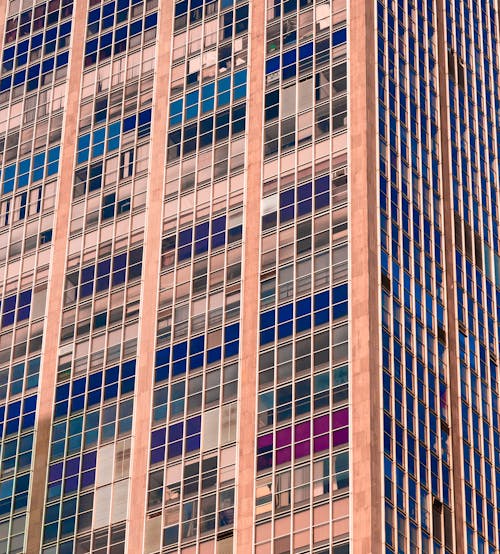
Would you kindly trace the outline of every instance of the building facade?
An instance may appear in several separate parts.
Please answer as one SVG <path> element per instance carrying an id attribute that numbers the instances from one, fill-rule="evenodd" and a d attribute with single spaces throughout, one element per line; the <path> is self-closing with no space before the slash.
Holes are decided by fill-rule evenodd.
<path id="1" fill-rule="evenodd" d="M 500 548 L 500 424 L 499 420 L 500 222 L 500 46 L 499 7 L 495 0 L 261 0 L 0 0 L 0 32 L 3 42 L 0 95 L 0 553 L 85 553 L 282 554 L 497 553 Z"/>

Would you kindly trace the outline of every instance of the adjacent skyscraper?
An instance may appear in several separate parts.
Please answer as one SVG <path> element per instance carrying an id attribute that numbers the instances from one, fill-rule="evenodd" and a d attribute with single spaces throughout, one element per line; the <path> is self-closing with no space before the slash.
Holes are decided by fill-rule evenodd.
<path id="1" fill-rule="evenodd" d="M 362 554 L 495 554 L 500 550 L 500 436 L 498 375 L 500 315 L 500 45 L 499 8 L 495 0 L 40 0 L 0 0 L 0 32 L 3 42 L 0 93 L 0 553 Z"/>

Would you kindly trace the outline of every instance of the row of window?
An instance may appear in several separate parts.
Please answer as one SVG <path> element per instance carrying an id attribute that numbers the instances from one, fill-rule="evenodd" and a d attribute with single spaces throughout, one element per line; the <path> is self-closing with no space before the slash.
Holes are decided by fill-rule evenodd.
<path id="1" fill-rule="evenodd" d="M 94 34 L 101 34 L 104 30 L 112 27 L 116 24 L 129 20 L 130 16 L 129 12 L 131 7 L 134 12 L 134 6 L 144 3 L 143 0 L 115 0 L 105 3 L 101 6 L 90 10 L 87 17 L 87 36 L 90 36 Z M 140 6 L 141 10 L 142 12 L 142 6 Z"/>
<path id="2" fill-rule="evenodd" d="M 97 457 L 97 451 L 88 451 L 75 457 L 69 457 L 63 462 L 54 463 L 49 466 L 48 479 L 48 485 L 52 491 L 60 487 L 60 491 L 65 495 L 74 492 L 80 488 L 83 488 L 94 484 L 96 475 L 95 472 Z M 57 508 L 47 510 L 45 522 L 51 524 L 53 515 L 59 512 L 57 504 Z"/>
<path id="3" fill-rule="evenodd" d="M 301 299 L 296 302 L 278 306 L 277 312 L 273 309 L 261 313 L 260 320 L 260 342 L 261 346 L 276 340 L 276 331 L 278 340 L 291 336 L 294 332 L 298 333 L 317 326 L 346 317 L 348 312 L 348 285 L 344 284 L 336 287 L 330 291 L 320 292 L 311 297 Z M 333 315 L 330 314 L 330 304 L 333 309 Z"/>
<path id="4" fill-rule="evenodd" d="M 195 151 L 227 139 L 245 131 L 246 113 L 246 104 L 235 105 L 232 109 L 222 110 L 193 124 L 187 125 L 181 129 L 168 132 L 168 143 L 167 154 L 169 163 L 176 160 L 182 156 L 186 156 Z"/>
<path id="5" fill-rule="evenodd" d="M 103 371 L 99 371 L 86 376 L 75 379 L 69 383 L 65 383 L 57 386 L 55 396 L 54 417 L 56 418 L 77 412 L 83 409 L 100 404 L 101 399 L 108 400 L 127 393 L 134 389 L 135 381 L 135 373 L 136 365 L 135 360 L 130 360 L 121 364 L 121 366 L 114 366 Z"/>
<path id="6" fill-rule="evenodd" d="M 6 23 L 5 40 L 5 45 L 32 34 L 39 30 L 45 29 L 50 26 L 72 15 L 73 11 L 73 0 L 48 0 L 50 1 L 41 3 L 8 19 Z"/>
<path id="7" fill-rule="evenodd" d="M 26 362 L 22 362 L 12 365 L 10 368 L 0 369 L 0 402 L 4 400 L 8 397 L 11 398 L 16 395 L 37 388 L 38 384 L 40 365 L 40 357 L 30 359 Z"/>
<path id="8" fill-rule="evenodd" d="M 185 379 L 177 380 L 169 386 L 165 385 L 155 389 L 153 396 L 153 421 L 160 422 L 168 418 L 172 421 L 185 415 L 191 415 L 203 409 L 207 409 L 221 403 L 225 403 L 236 398 L 238 382 L 238 368 L 237 363 L 226 363 L 223 370 L 217 367 L 204 374 L 195 375 Z M 223 374 L 223 379 L 221 384 L 221 374 Z"/>
<path id="9" fill-rule="evenodd" d="M 298 423 L 293 426 L 281 428 L 273 432 L 259 436 L 257 440 L 257 471 L 262 471 L 275 466 L 290 462 L 292 458 L 296 460 L 327 450 L 335 449 L 344 445 L 348 442 L 349 433 L 348 422 L 348 408 L 342 408 L 330 414 L 316 416 L 312 420 Z"/>
<path id="10" fill-rule="evenodd" d="M 174 31 L 178 31 L 184 29 L 189 25 L 195 24 L 203 19 L 204 13 L 207 18 L 217 14 L 217 4 L 216 0 L 210 0 L 205 3 L 205 9 L 203 9 L 203 2 L 199 0 L 194 0 L 195 5 L 188 11 L 188 5 L 187 1 L 183 1 L 176 4 L 175 10 Z M 234 32 L 235 35 L 248 31 L 248 23 L 249 5 L 244 5 L 233 10 L 227 11 L 221 15 L 221 27 L 223 31 L 222 39 L 232 38 Z M 233 0 L 221 0 L 221 11 L 233 5 Z"/>
<path id="11" fill-rule="evenodd" d="M 224 215 L 196 225 L 194 229 L 191 227 L 181 230 L 176 238 L 175 235 L 164 238 L 162 242 L 162 252 L 163 256 L 162 265 L 167 268 L 175 263 L 175 251 L 177 254 L 177 263 L 180 263 L 195 256 L 208 252 L 209 249 L 214 250 L 228 244 L 241 240 L 242 232 L 242 225 L 237 214 L 233 214 L 228 218 Z"/>
<path id="12" fill-rule="evenodd" d="M 0 517 L 8 513 L 12 510 L 16 511 L 27 506 L 29 489 L 30 487 L 30 473 L 22 474 L 12 478 L 3 480 L 0 484 Z"/>
<path id="13" fill-rule="evenodd" d="M 125 52 L 134 42 L 136 36 L 137 45 L 140 45 L 140 36 L 150 30 L 152 31 L 145 36 L 145 40 L 150 40 L 154 38 L 158 22 L 158 13 L 152 13 L 143 18 L 130 22 L 127 26 L 120 27 L 115 30 L 101 35 L 97 38 L 88 40 L 85 46 L 85 54 L 84 61 L 85 67 L 100 63 L 114 55 Z"/>
<path id="14" fill-rule="evenodd" d="M 17 45 L 4 49 L 3 53 L 2 74 L 19 68 L 42 57 L 42 48 L 44 57 L 48 54 L 54 53 L 57 49 L 61 49 L 69 45 L 69 39 L 71 32 L 72 21 L 68 21 L 58 26 L 45 30 L 45 32 L 33 35 L 28 39 L 18 42 Z"/>
<path id="15" fill-rule="evenodd" d="M 100 128 L 90 133 L 82 135 L 78 138 L 77 151 L 77 164 L 83 163 L 110 152 L 116 150 L 120 147 L 120 136 L 128 132 L 133 131 L 137 128 L 139 138 L 150 135 L 152 111 L 151 109 L 147 109 L 136 114 L 129 116 L 122 121 L 117 121 L 112 123 L 105 127 Z"/>
<path id="16" fill-rule="evenodd" d="M 224 328 L 224 337 L 221 336 L 221 343 L 212 345 L 208 348 L 206 335 L 202 335 L 176 344 L 172 347 L 167 347 L 157 351 L 155 359 L 155 382 L 159 382 L 168 379 L 169 375 L 175 376 L 186 373 L 189 364 L 189 371 L 206 366 L 204 364 L 211 364 L 220 361 L 222 357 L 227 358 L 238 354 L 239 348 L 239 340 L 240 326 L 238 322 L 234 324 L 228 325 Z"/>
<path id="17" fill-rule="evenodd" d="M 6 437 L 15 433 L 29 429 L 34 426 L 37 401 L 37 395 L 30 395 L 21 400 L 17 400 L 0 407 L 0 436 Z"/>
<path id="18" fill-rule="evenodd" d="M 201 87 L 201 91 L 198 89 L 193 90 L 186 94 L 185 98 L 175 100 L 170 103 L 170 112 L 169 123 L 170 127 L 195 118 L 201 115 L 211 112 L 215 109 L 231 103 L 231 97 L 233 102 L 246 97 L 247 87 L 247 70 L 245 69 L 218 79 L 214 82 L 206 84 Z"/>
<path id="19" fill-rule="evenodd" d="M 320 372 L 314 369 L 314 376 L 302 379 L 297 375 L 295 380 L 279 387 L 259 393 L 258 400 L 258 428 L 262 429 L 289 420 L 293 417 L 298 418 L 306 414 L 322 410 L 330 407 L 330 394 L 333 394 L 333 405 L 336 406 L 347 401 L 347 365 L 337 367 L 332 370 Z M 287 376 L 288 380 L 292 377 L 291 373 Z M 282 377 L 278 382 L 286 380 Z M 321 366 L 326 364 L 317 364 Z"/>
<path id="20" fill-rule="evenodd" d="M 347 30 L 344 28 L 338 30 L 333 33 L 331 38 L 324 39 L 316 43 L 310 42 L 299 46 L 298 49 L 293 49 L 286 52 L 279 56 L 272 57 L 266 61 L 266 75 L 270 75 L 277 72 L 281 69 L 282 73 L 282 79 L 285 80 L 296 75 L 298 61 L 300 72 L 305 71 L 312 68 L 314 56 L 316 61 L 316 67 L 331 60 L 331 49 L 346 44 L 347 36 Z"/>
<path id="21" fill-rule="evenodd" d="M 32 291 L 28 290 L 15 295 L 10 296 L 3 299 L 0 304 L 2 311 L 1 325 L 3 329 L 8 326 L 13 325 L 15 321 L 19 322 L 30 318 Z"/>
<path id="22" fill-rule="evenodd" d="M 2 187 L 2 193 L 6 194 L 23 187 L 49 177 L 57 173 L 59 168 L 60 146 L 57 146 L 50 149 L 46 152 L 41 152 L 29 158 L 24 159 L 16 163 L 4 167 L 1 177 Z"/>
<path id="23" fill-rule="evenodd" d="M 69 56 L 69 52 L 65 51 L 53 57 L 47 58 L 42 62 L 31 65 L 28 69 L 24 69 L 5 77 L 0 80 L 0 93 L 10 89 L 27 83 L 27 91 L 34 90 L 46 84 L 53 73 L 57 70 L 64 68 L 68 65 Z"/>
<path id="24" fill-rule="evenodd" d="M 85 267 L 78 271 L 70 273 L 66 277 L 65 303 L 68 304 L 75 302 L 77 298 L 82 299 L 93 295 L 94 292 L 98 293 L 140 277 L 142 273 L 142 266 L 143 248 L 139 247 L 127 251 Z"/>

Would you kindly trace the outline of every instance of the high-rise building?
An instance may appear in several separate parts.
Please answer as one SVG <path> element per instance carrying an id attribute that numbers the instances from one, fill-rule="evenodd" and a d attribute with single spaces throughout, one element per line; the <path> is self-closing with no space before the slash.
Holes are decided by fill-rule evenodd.
<path id="1" fill-rule="evenodd" d="M 0 91 L 0 553 L 193 554 L 492 554 L 500 552 L 500 423 L 499 419 L 500 243 L 500 20 L 497 0 L 0 0 L 0 34 L 3 44 Z"/>

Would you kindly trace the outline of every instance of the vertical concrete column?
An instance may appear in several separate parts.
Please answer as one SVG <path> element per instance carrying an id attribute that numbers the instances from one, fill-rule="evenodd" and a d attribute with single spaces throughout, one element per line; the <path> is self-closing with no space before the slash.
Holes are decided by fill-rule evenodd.
<path id="1" fill-rule="evenodd" d="M 28 510 L 29 514 L 27 533 L 27 553 L 34 554 L 40 552 L 45 499 L 48 462 L 55 389 L 57 377 L 58 351 L 62 314 L 66 261 L 69 238 L 69 225 L 75 158 L 79 110 L 87 16 L 87 0 L 75 0 L 72 27 L 69 72 L 66 84 L 66 106 L 61 145 L 60 169 L 57 187 L 55 216 L 47 299 L 46 315 L 43 339 L 44 343 L 41 363 L 35 441 L 33 451 L 34 458 L 32 484 Z"/>
<path id="2" fill-rule="evenodd" d="M 174 6 L 173 0 L 160 0 L 157 42 L 156 67 L 152 115 L 152 126 L 146 218 L 138 347 L 131 452 L 131 462 L 127 533 L 127 553 L 136 554 L 143 552 L 146 512 L 148 464 L 149 460 L 149 442 L 151 431 L 151 415 L 157 320 L 157 307 L 160 267 L 164 180 L 166 160 L 166 146 L 172 29 Z"/>
<path id="3" fill-rule="evenodd" d="M 0 0 L 0 38 L 2 46 L 4 46 L 4 39 L 5 27 L 8 16 L 8 5 L 7 0 Z"/>
<path id="4" fill-rule="evenodd" d="M 234 552 L 249 554 L 253 551 L 254 517 L 254 494 L 256 451 L 256 399 L 258 364 L 259 281 L 260 253 L 261 188 L 262 178 L 264 72 L 265 40 L 265 0 L 251 2 L 249 46 L 247 118 L 246 148 L 243 253 L 241 310 L 242 310 L 238 403 L 238 458 L 236 488 L 236 511 Z"/>
<path id="5" fill-rule="evenodd" d="M 456 302 L 455 253 L 455 239 L 453 197 L 453 189 L 451 177 L 451 150 L 449 121 L 448 72 L 448 57 L 446 41 L 446 6 L 444 0 L 437 0 L 436 10 L 438 45 L 437 57 L 438 64 L 440 144 L 441 155 L 440 174 L 442 190 L 444 225 L 444 247 L 446 286 L 446 297 L 448 372 L 450 395 L 450 411 L 451 425 L 450 429 L 452 460 L 451 458 L 452 479 L 455 552 L 465 552 L 465 506 L 463 494 L 464 485 L 461 425 L 461 401 L 458 341 L 458 326 Z"/>
<path id="6" fill-rule="evenodd" d="M 375 46 L 376 42 L 374 2 L 363 0 L 351 0 L 349 6 L 349 62 L 348 66 L 349 82 L 349 160 L 350 190 L 349 216 L 350 278 L 350 348 L 351 370 L 350 380 L 351 402 L 351 531 L 353 554 L 380 554 L 383 550 L 382 516 L 381 423 L 381 376 L 379 334 L 379 284 L 377 195 L 376 102 L 376 67 Z"/>

